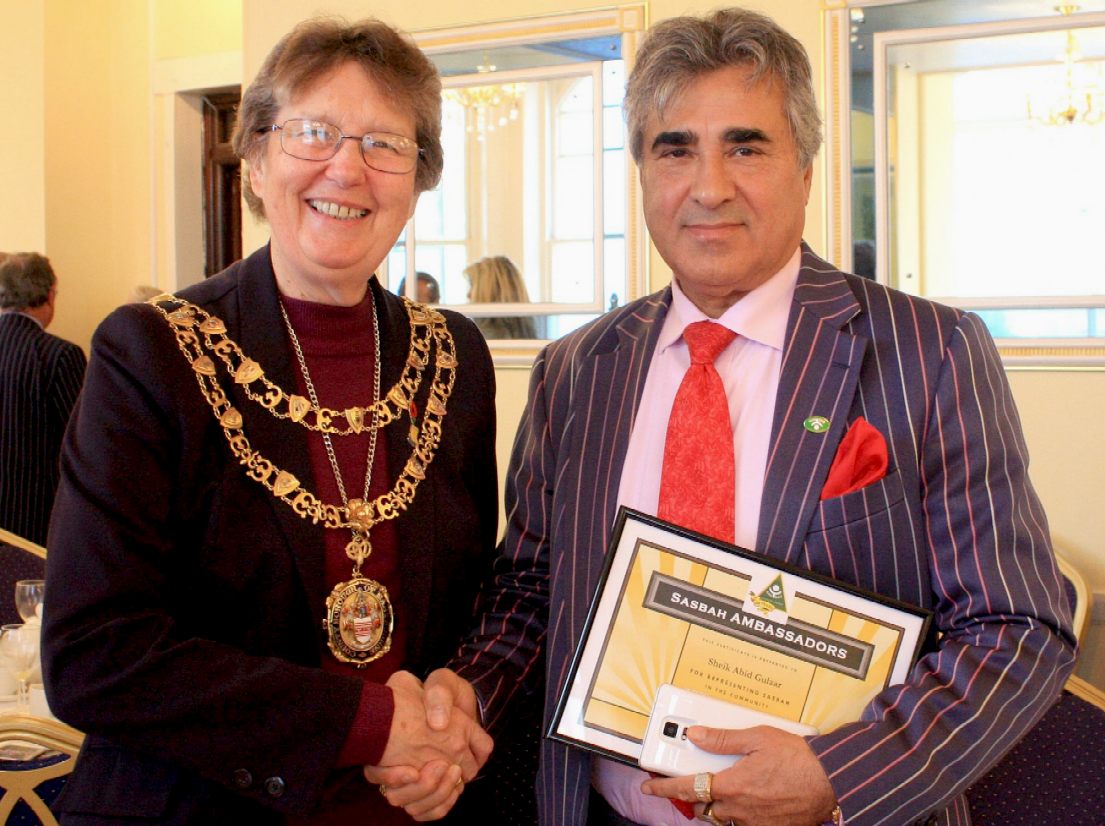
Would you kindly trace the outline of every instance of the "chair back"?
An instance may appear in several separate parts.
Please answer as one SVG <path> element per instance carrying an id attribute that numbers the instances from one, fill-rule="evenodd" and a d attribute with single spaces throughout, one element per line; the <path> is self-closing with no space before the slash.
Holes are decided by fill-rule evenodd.
<path id="1" fill-rule="evenodd" d="M 15 608 L 14 587 L 16 582 L 23 579 L 44 579 L 46 548 L 0 528 L 0 624 L 19 623 L 23 621 Z"/>
<path id="2" fill-rule="evenodd" d="M 1057 550 L 1056 556 L 1060 572 L 1063 578 L 1065 591 L 1071 606 L 1074 632 L 1080 643 L 1084 641 L 1089 618 L 1090 592 L 1085 580 L 1075 567 Z"/>
<path id="3" fill-rule="evenodd" d="M 1105 693 L 1073 676 L 1060 698 L 1029 733 L 987 774 L 966 791 L 973 826 L 1032 826 L 1045 823 L 1061 823 L 1065 826 L 1101 826 L 1105 821 L 1105 705 Z"/>
<path id="4" fill-rule="evenodd" d="M 41 756 L 31 759 L 0 759 L 0 824 L 31 824 L 40 823 L 44 826 L 58 826 L 58 821 L 49 809 L 64 785 L 67 775 L 72 771 L 83 737 L 81 733 L 58 721 L 42 718 L 14 714 L 0 716 L 0 744 L 15 741 L 44 746 L 49 750 Z"/>

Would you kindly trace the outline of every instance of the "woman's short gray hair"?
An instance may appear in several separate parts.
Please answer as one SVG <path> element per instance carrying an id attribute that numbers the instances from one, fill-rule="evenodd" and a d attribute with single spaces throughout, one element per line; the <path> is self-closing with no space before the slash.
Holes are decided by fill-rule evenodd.
<path id="1" fill-rule="evenodd" d="M 381 21 L 369 19 L 350 24 L 340 20 L 323 18 L 306 21 L 298 25 L 275 45 L 242 98 L 233 144 L 237 156 L 248 162 L 256 160 L 271 133 L 266 131 L 272 126 L 280 108 L 298 93 L 308 89 L 327 73 L 347 63 L 359 64 L 390 99 L 408 110 L 415 120 L 415 139 L 421 150 L 415 174 L 415 191 L 422 192 L 437 186 L 444 165 L 441 141 L 441 82 L 436 67 L 411 39 Z M 259 219 L 264 217 L 264 204 L 252 190 L 247 175 L 243 175 L 243 190 L 250 209 Z"/>
<path id="2" fill-rule="evenodd" d="M 646 126 L 651 115 L 662 117 L 668 107 L 694 78 L 702 74 L 733 66 L 749 67 L 751 82 L 766 76 L 783 84 L 785 111 L 797 149 L 799 165 L 804 169 L 811 164 L 821 144 L 821 119 L 814 94 L 811 65 L 805 49 L 799 41 L 766 16 L 739 8 L 717 10 L 706 17 L 685 16 L 668 19 L 654 26 L 643 41 L 628 81 L 624 105 L 633 157 L 640 163 Z"/>
<path id="3" fill-rule="evenodd" d="M 47 302 L 51 290 L 56 286 L 57 280 L 48 258 L 36 252 L 0 254 L 0 308 L 18 310 L 38 307 Z"/>

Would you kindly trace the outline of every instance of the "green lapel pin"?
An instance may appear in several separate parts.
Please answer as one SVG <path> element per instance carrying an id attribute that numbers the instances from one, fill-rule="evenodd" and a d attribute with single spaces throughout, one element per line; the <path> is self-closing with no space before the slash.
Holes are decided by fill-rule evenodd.
<path id="1" fill-rule="evenodd" d="M 822 416 L 812 416 L 804 420 L 803 426 L 807 431 L 815 434 L 819 434 L 828 430 L 830 426 L 830 420 Z"/>

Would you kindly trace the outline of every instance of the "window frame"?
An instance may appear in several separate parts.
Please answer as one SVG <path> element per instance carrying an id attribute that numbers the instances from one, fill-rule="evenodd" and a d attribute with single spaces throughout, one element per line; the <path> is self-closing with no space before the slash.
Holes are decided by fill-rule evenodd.
<path id="1" fill-rule="evenodd" d="M 855 32 L 851 15 L 867 7 L 900 4 L 900 0 L 857 0 L 824 12 L 825 58 L 824 86 L 828 188 L 826 223 L 829 258 L 848 271 L 852 266 L 852 182 L 855 169 L 852 155 L 851 40 Z M 876 281 L 889 285 L 890 227 L 890 190 L 887 95 L 888 51 L 892 46 L 1003 35 L 1105 26 L 1105 13 L 1089 12 L 1065 16 L 1037 17 L 875 32 L 873 39 L 873 88 Z M 1105 344 L 1100 337 L 1072 338 L 994 338 L 1006 366 L 1018 368 L 1105 368 Z M 1080 296 L 976 297 L 924 295 L 929 299 L 969 310 L 1079 308 L 1090 310 L 1105 308 L 1105 296 Z"/>
<path id="2" fill-rule="evenodd" d="M 430 56 L 441 53 L 487 49 L 615 34 L 621 38 L 621 59 L 625 61 L 627 74 L 632 65 L 638 44 L 647 26 L 647 6 L 643 2 L 591 11 L 541 16 L 478 25 L 426 30 L 413 33 L 414 41 Z M 491 316 L 543 315 L 605 312 L 603 261 L 603 147 L 602 143 L 603 111 L 601 61 L 596 61 L 594 70 L 594 108 L 596 149 L 594 159 L 595 260 L 593 302 L 580 304 L 544 302 L 525 304 L 464 304 L 451 307 L 464 313 Z M 625 213 L 626 303 L 647 294 L 648 260 L 639 185 L 631 157 L 625 152 L 627 190 Z M 492 339 L 488 343 L 497 366 L 529 367 L 537 353 L 547 340 L 520 341 Z M 578 63 L 573 65 L 495 72 L 495 82 L 505 83 L 538 76 L 544 72 L 561 76 L 579 76 L 578 67 L 592 64 Z M 489 78 L 485 74 L 443 77 L 443 87 L 486 84 Z M 406 262 L 409 277 L 413 275 L 414 245 L 408 244 Z M 414 238 L 413 218 L 407 229 L 409 239 Z"/>

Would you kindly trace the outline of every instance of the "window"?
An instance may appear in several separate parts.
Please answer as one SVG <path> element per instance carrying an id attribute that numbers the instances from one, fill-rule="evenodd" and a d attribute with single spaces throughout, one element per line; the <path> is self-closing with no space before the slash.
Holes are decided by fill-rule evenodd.
<path id="1" fill-rule="evenodd" d="M 1093 254 L 1093 241 L 1105 220 L 1105 161 L 1099 148 L 1105 144 L 1105 13 L 1084 13 L 1034 17 L 1051 10 L 1001 1 L 990 4 L 956 4 L 919 0 L 908 3 L 849 3 L 850 8 L 828 13 L 829 53 L 847 57 L 849 100 L 829 100 L 829 157 L 844 155 L 843 174 L 830 169 L 830 243 L 837 259 L 860 270 L 870 260 L 870 275 L 901 289 L 980 313 L 1009 364 L 1105 361 L 1105 265 Z M 1076 110 L 1060 118 L 1072 90 Z"/>
<path id="2" fill-rule="evenodd" d="M 550 244 L 553 258 L 552 271 L 567 275 L 551 286 L 553 300 L 579 303 L 595 301 L 597 289 L 602 312 L 623 304 L 626 291 L 626 179 L 628 164 L 625 149 L 626 136 L 622 116 L 626 66 L 622 59 L 603 62 L 601 70 L 602 117 L 601 158 L 602 182 L 602 279 L 596 279 L 592 260 L 590 238 L 584 228 L 594 220 L 590 195 L 595 185 L 593 178 L 595 143 L 579 138 L 588 133 L 584 126 L 593 109 L 594 84 L 585 80 L 576 81 L 563 95 L 557 109 L 556 142 L 553 182 L 554 203 L 554 227 Z M 556 338 L 595 318 L 597 313 L 550 316 L 548 338 Z"/>
<path id="3" fill-rule="evenodd" d="M 468 250 L 467 164 L 446 164 L 439 187 L 420 196 L 413 221 L 419 241 L 415 249 L 413 268 L 415 272 L 432 274 L 439 286 L 441 301 L 448 304 L 464 302 L 466 292 L 459 275 L 467 264 Z M 445 157 L 464 157 L 466 150 L 465 112 L 457 102 L 446 99 L 443 103 L 442 141 Z M 407 275 L 407 245 L 409 227 L 401 235 L 388 258 L 388 283 L 391 289 L 398 292 Z"/>
<path id="4" fill-rule="evenodd" d="M 486 333 L 497 359 L 528 361 L 536 351 L 537 341 L 522 345 L 504 340 L 522 335 L 529 339 L 552 339 L 643 293 L 642 234 L 637 227 L 635 177 L 630 175 L 621 113 L 626 61 L 643 26 L 643 6 L 504 23 L 482 28 L 424 33 L 416 38 L 438 65 L 444 80 L 445 173 L 439 189 L 423 194 L 411 224 L 389 257 L 387 282 L 392 289 L 418 271 L 433 275 L 441 287 L 441 301 L 471 315 Z M 483 259 L 507 260 L 524 289 L 510 291 L 511 299 L 498 298 L 470 282 L 483 279 Z"/>

